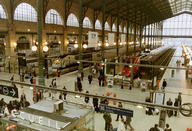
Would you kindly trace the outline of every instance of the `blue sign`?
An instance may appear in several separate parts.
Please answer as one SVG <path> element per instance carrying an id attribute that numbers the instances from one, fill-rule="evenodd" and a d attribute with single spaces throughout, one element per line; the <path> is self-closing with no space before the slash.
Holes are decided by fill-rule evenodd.
<path id="1" fill-rule="evenodd" d="M 133 111 L 131 110 L 129 110 L 121 108 L 116 107 L 108 106 L 104 104 L 100 104 L 99 107 L 101 112 L 106 112 L 116 114 L 123 115 L 124 116 L 133 117 Z"/>

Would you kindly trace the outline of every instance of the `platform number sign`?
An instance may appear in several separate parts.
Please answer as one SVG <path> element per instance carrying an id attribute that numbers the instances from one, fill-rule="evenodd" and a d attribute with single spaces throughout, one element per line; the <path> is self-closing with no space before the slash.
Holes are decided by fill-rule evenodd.
<path id="1" fill-rule="evenodd" d="M 1 85 L 0 86 L 0 94 L 13 97 L 18 98 L 18 89 L 17 88 L 13 86 Z"/>

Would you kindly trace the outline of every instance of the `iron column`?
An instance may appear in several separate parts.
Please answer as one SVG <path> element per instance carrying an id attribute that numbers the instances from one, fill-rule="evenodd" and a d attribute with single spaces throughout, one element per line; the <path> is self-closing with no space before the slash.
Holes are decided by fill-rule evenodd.
<path id="1" fill-rule="evenodd" d="M 37 13 L 38 18 L 37 27 L 37 31 L 38 47 L 38 60 L 39 66 L 38 64 L 39 74 L 38 81 L 39 83 L 37 84 L 41 85 L 45 85 L 44 74 L 44 63 L 43 50 L 42 37 L 42 33 L 43 19 L 42 20 L 43 12 L 43 0 L 38 0 L 36 1 L 37 3 L 37 11 L 38 15 Z"/>
<path id="2" fill-rule="evenodd" d="M 82 36 L 83 22 L 83 16 L 82 11 L 83 9 L 82 0 L 79 0 L 79 8 L 78 6 L 79 10 L 79 39 L 78 37 L 79 41 L 79 60 L 82 60 Z M 79 63 L 78 72 L 81 73 L 83 72 L 83 63 L 81 62 Z"/>

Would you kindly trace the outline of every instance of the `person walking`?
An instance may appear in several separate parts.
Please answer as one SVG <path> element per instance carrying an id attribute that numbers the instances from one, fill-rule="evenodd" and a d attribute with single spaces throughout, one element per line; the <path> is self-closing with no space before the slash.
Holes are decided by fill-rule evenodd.
<path id="1" fill-rule="evenodd" d="M 92 80 L 92 76 L 91 73 L 88 77 L 89 84 L 91 84 Z"/>
<path id="2" fill-rule="evenodd" d="M 166 104 L 168 105 L 166 106 L 172 106 L 173 105 L 173 101 L 172 103 L 171 98 L 169 98 L 169 99 Z M 173 114 L 173 110 L 167 110 L 168 117 L 171 117 Z"/>
<path id="3" fill-rule="evenodd" d="M 111 117 L 110 113 L 105 112 L 103 116 L 103 117 L 105 121 L 105 131 L 110 131 L 110 125 L 112 120 Z"/>
<path id="4" fill-rule="evenodd" d="M 132 119 L 131 118 L 131 117 L 126 116 L 125 127 L 126 130 L 127 128 L 127 124 L 131 129 L 131 131 L 134 130 L 134 129 L 131 124 Z"/>
<path id="5" fill-rule="evenodd" d="M 161 131 L 158 129 L 158 125 L 156 123 L 155 126 L 149 129 L 149 131 Z"/>
<path id="6" fill-rule="evenodd" d="M 96 112 L 99 112 L 98 103 L 98 99 L 99 98 L 95 97 L 93 99 L 93 105 Z M 96 93 L 96 95 L 97 95 L 97 94 Z"/>
<path id="7" fill-rule="evenodd" d="M 125 131 L 126 130 L 125 128 L 124 121 L 124 120 L 123 117 L 119 123 L 117 130 L 118 131 Z"/>
<path id="8" fill-rule="evenodd" d="M 83 81 L 84 76 L 84 72 L 81 72 L 81 80 Z"/>
<path id="9" fill-rule="evenodd" d="M 98 78 L 99 84 L 100 87 L 101 85 L 101 81 L 102 79 L 101 74 Z"/>
<path id="10" fill-rule="evenodd" d="M 30 78 L 30 83 L 33 84 L 33 77 Z"/>
<path id="11" fill-rule="evenodd" d="M 178 104 L 180 107 L 182 103 L 182 99 L 181 94 L 183 93 L 179 92 L 178 96 L 177 100 L 178 98 Z"/>
<path id="12" fill-rule="evenodd" d="M 170 128 L 169 124 L 166 124 L 166 129 L 165 127 L 164 131 L 172 131 L 171 126 Z"/>
<path id="13" fill-rule="evenodd" d="M 64 100 L 66 100 L 66 97 L 67 93 L 65 92 L 63 92 Z M 67 90 L 65 86 L 64 85 L 63 90 L 67 91 L 65 90 Z"/>
<path id="14" fill-rule="evenodd" d="M 10 81 L 14 81 L 14 75 L 12 75 L 10 79 Z"/>
<path id="15" fill-rule="evenodd" d="M 85 101 L 84 99 L 85 103 L 89 103 L 89 97 L 87 96 L 85 96 Z M 87 94 L 89 94 L 89 91 L 86 91 Z"/>
<path id="16" fill-rule="evenodd" d="M 122 108 L 123 107 L 121 102 L 119 102 L 118 105 L 119 108 Z M 119 119 L 119 114 L 117 114 L 117 118 L 116 121 L 120 120 Z M 124 116 L 120 115 L 121 119 L 123 119 L 123 117 Z"/>
<path id="17" fill-rule="evenodd" d="M 178 98 L 175 98 L 174 107 L 178 107 L 179 105 L 179 103 Z M 177 116 L 177 110 L 174 111 L 174 116 Z"/>
<path id="18" fill-rule="evenodd" d="M 164 78 L 162 85 L 164 91 L 165 89 L 165 88 L 167 85 L 167 83 L 165 79 Z"/>

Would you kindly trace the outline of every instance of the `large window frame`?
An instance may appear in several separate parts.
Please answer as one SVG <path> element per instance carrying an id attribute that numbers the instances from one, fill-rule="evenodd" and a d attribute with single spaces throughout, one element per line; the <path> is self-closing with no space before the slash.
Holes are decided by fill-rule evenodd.
<path id="1" fill-rule="evenodd" d="M 4 9 L 2 5 L 0 3 L 0 19 L 7 19 L 7 17 Z"/>
<path id="2" fill-rule="evenodd" d="M 37 22 L 37 13 L 34 7 L 27 3 L 20 3 L 16 8 L 14 14 L 14 20 L 22 21 L 33 22 Z"/>
<path id="3" fill-rule="evenodd" d="M 45 23 L 50 24 L 63 25 L 62 19 L 60 14 L 55 10 L 54 9 L 50 9 L 47 13 L 45 19 Z"/>
<path id="4" fill-rule="evenodd" d="M 75 14 L 71 13 L 71 15 L 70 13 L 67 19 L 67 26 L 75 27 L 79 27 L 79 23 L 77 18 Z"/>

